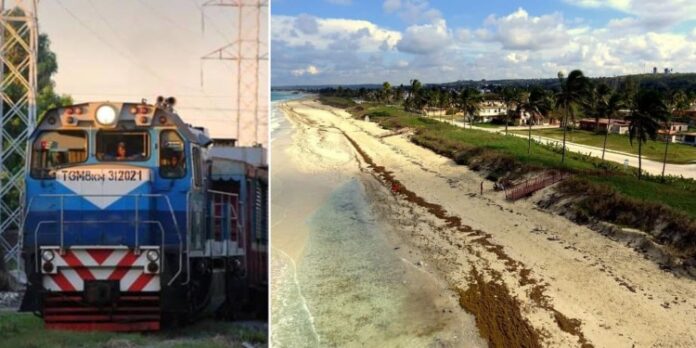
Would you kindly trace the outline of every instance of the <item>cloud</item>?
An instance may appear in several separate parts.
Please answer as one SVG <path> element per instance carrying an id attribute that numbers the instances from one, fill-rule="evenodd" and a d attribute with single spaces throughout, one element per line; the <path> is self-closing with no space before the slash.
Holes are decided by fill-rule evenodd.
<path id="1" fill-rule="evenodd" d="M 318 31 L 318 23 L 315 17 L 305 14 L 300 14 L 295 18 L 294 27 L 304 34 L 316 34 Z"/>
<path id="2" fill-rule="evenodd" d="M 428 54 L 445 49 L 451 43 L 451 35 L 447 28 L 446 21 L 441 19 L 432 24 L 414 25 L 407 28 L 402 38 L 397 45 L 398 50 L 402 52 L 417 54 Z"/>
<path id="3" fill-rule="evenodd" d="M 362 52 L 370 52 L 393 49 L 402 36 L 400 32 L 382 28 L 368 21 L 347 19 L 318 18 L 305 15 L 293 16 L 285 16 L 273 15 L 271 19 L 271 37 L 276 41 L 281 41 L 292 47 L 299 47 L 309 44 L 319 49 L 325 49 L 329 48 L 341 50 L 354 50 Z"/>
<path id="4" fill-rule="evenodd" d="M 434 22 L 442 19 L 442 14 L 439 10 L 432 8 L 427 0 L 385 0 L 383 3 L 383 8 L 386 13 L 396 13 L 404 22 L 411 24 Z"/>
<path id="5" fill-rule="evenodd" d="M 298 77 L 302 76 L 306 74 L 312 75 L 316 75 L 320 73 L 319 69 L 315 66 L 313 65 L 309 65 L 305 68 L 292 70 L 291 73 L 292 75 Z"/>
<path id="6" fill-rule="evenodd" d="M 501 43 L 504 49 L 519 50 L 537 50 L 554 47 L 565 44 L 568 39 L 567 29 L 564 24 L 563 18 L 561 14 L 557 13 L 535 17 L 530 15 L 524 9 L 520 8 L 518 10 L 504 17 L 489 16 L 485 21 L 485 30 L 478 33 L 480 38 L 486 40 L 494 40 Z"/>
<path id="7" fill-rule="evenodd" d="M 639 25 L 650 30 L 664 30 L 687 21 L 696 20 L 696 3 L 692 0 L 565 0 L 565 2 L 576 6 L 588 8 L 609 8 L 633 16 L 633 25 Z"/>

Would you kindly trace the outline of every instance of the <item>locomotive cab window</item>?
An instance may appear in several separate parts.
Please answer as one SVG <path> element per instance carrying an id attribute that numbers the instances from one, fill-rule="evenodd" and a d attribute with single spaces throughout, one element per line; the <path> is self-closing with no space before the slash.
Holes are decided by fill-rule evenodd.
<path id="1" fill-rule="evenodd" d="M 39 179 L 55 178 L 55 170 L 86 161 L 87 154 L 87 134 L 83 131 L 70 130 L 72 131 L 51 131 L 45 132 L 39 135 L 32 145 L 31 176 Z"/>
<path id="2" fill-rule="evenodd" d="M 160 152 L 159 156 L 160 162 L 160 176 L 164 178 L 183 178 L 186 174 L 186 163 L 184 142 L 180 135 L 176 131 L 170 130 L 164 130 L 160 135 Z"/>
<path id="3" fill-rule="evenodd" d="M 96 145 L 97 149 L 96 154 L 97 159 L 103 161 L 146 161 L 149 157 L 149 134 L 145 131 L 98 131 L 96 138 Z"/>

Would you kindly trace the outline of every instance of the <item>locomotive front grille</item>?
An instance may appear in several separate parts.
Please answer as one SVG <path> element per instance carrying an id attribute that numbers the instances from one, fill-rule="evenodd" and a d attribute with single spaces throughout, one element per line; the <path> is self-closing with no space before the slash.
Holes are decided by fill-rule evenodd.
<path id="1" fill-rule="evenodd" d="M 159 330 L 161 317 L 159 294 L 122 293 L 111 303 L 88 303 L 85 298 L 87 292 L 77 292 L 61 293 L 47 292 L 43 299 L 43 318 L 47 329 L 74 330 L 142 331 Z"/>

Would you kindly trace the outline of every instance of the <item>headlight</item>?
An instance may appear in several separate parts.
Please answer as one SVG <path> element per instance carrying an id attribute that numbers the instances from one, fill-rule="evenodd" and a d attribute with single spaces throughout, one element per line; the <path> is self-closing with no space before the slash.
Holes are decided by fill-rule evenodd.
<path id="1" fill-rule="evenodd" d="M 54 258 L 54 252 L 50 250 L 44 250 L 42 253 L 42 259 L 48 262 L 52 261 Z"/>
<path id="2" fill-rule="evenodd" d="M 116 109 L 109 105 L 102 105 L 97 108 L 96 114 L 96 118 L 98 123 L 104 125 L 111 125 L 115 123 L 116 117 Z"/>
<path id="3" fill-rule="evenodd" d="M 159 258 L 159 252 L 155 250 L 149 250 L 146 252 L 146 256 L 148 260 L 153 262 L 158 260 Z"/>

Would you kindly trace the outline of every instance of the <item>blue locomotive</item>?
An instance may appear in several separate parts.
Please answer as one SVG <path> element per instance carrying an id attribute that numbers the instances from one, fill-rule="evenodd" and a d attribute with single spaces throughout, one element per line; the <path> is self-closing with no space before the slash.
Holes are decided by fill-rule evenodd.
<path id="1" fill-rule="evenodd" d="M 163 322 L 186 320 L 211 312 L 234 314 L 242 304 L 255 304 L 266 314 L 267 272 L 267 184 L 268 172 L 263 160 L 248 161 L 249 154 L 264 153 L 262 148 L 239 148 L 223 142 L 218 146 L 203 130 L 186 124 L 173 110 L 173 99 L 158 99 L 158 104 L 136 103 L 90 102 L 48 110 L 28 141 L 22 236 L 22 254 L 29 284 L 22 305 L 22 310 L 33 311 L 42 316 L 48 329 L 141 331 L 160 329 Z"/>

